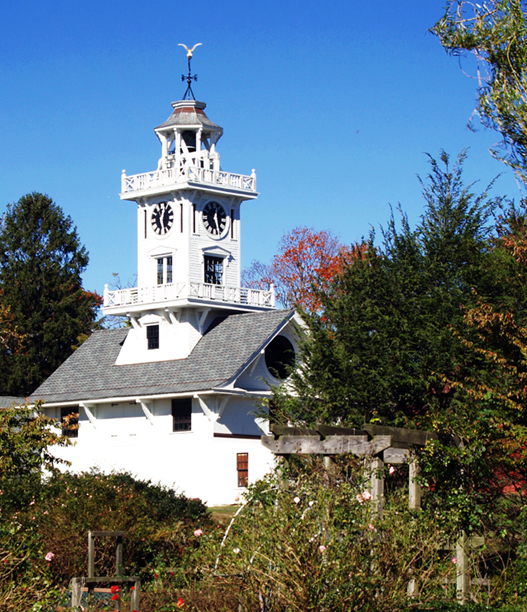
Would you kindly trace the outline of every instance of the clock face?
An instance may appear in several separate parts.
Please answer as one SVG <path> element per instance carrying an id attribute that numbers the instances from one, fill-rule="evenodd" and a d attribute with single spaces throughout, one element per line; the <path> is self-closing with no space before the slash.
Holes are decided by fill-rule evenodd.
<path id="1" fill-rule="evenodd" d="M 167 233 L 172 227 L 174 220 L 174 212 L 171 205 L 166 202 L 160 202 L 154 206 L 151 216 L 152 227 L 156 234 L 163 235 Z"/>
<path id="2" fill-rule="evenodd" d="M 227 220 L 227 216 L 223 207 L 218 202 L 208 202 L 203 209 L 203 224 L 208 233 L 214 236 L 220 236 L 223 232 L 226 226 Z"/>

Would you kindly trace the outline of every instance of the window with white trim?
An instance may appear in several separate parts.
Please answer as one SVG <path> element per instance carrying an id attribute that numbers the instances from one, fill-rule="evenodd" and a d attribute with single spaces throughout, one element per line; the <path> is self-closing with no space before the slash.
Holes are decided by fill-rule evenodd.
<path id="1" fill-rule="evenodd" d="M 157 285 L 172 283 L 173 281 L 173 261 L 172 256 L 167 256 L 156 259 L 157 265 Z"/>
<path id="2" fill-rule="evenodd" d="M 147 346 L 148 350 L 159 349 L 159 325 L 146 325 Z"/>
<path id="3" fill-rule="evenodd" d="M 79 414 L 78 409 L 70 407 L 61 408 L 61 419 L 62 435 L 71 438 L 78 438 L 79 418 Z"/>
<path id="4" fill-rule="evenodd" d="M 176 398 L 172 400 L 171 410 L 173 422 L 173 432 L 184 431 L 191 431 L 192 405 L 192 398 Z"/>
<path id="5" fill-rule="evenodd" d="M 223 275 L 224 261 L 222 257 L 215 256 L 211 255 L 205 255 L 204 260 L 204 282 L 210 284 L 219 285 L 223 285 Z"/>

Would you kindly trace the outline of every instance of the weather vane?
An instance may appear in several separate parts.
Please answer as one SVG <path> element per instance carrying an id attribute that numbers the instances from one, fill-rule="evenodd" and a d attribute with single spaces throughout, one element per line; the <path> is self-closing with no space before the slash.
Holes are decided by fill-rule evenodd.
<path id="1" fill-rule="evenodd" d="M 187 80 L 187 88 L 182 100 L 191 99 L 196 100 L 191 86 L 192 80 L 197 81 L 197 75 L 191 75 L 191 61 L 193 52 L 196 48 L 196 47 L 201 45 L 203 43 L 197 43 L 190 49 L 184 44 L 180 43 L 177 45 L 185 48 L 187 52 L 188 64 L 188 76 L 182 75 L 181 80 L 183 81 Z"/>

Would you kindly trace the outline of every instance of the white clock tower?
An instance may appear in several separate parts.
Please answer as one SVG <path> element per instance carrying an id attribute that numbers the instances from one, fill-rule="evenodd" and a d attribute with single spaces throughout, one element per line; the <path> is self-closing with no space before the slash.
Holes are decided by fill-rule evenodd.
<path id="1" fill-rule="evenodd" d="M 130 318 L 132 327 L 119 356 L 117 365 L 185 359 L 216 317 L 235 312 L 253 312 L 274 309 L 274 292 L 240 288 L 240 212 L 242 201 L 257 198 L 255 172 L 245 175 L 226 172 L 221 169 L 217 144 L 223 132 L 222 128 L 210 120 L 205 113 L 206 104 L 195 100 L 191 89 L 190 54 L 188 87 L 183 100 L 172 103 L 173 111 L 169 118 L 154 130 L 161 144 L 161 155 L 156 170 L 128 177 L 123 169 L 121 199 L 133 201 L 137 203 L 138 287 L 113 291 L 105 287 L 103 313 L 107 315 L 124 315 Z"/>

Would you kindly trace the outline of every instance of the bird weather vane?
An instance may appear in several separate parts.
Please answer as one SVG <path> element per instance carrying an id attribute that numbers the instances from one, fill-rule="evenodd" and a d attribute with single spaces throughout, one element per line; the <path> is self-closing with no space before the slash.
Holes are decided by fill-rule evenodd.
<path id="1" fill-rule="evenodd" d="M 197 46 L 203 45 L 200 43 L 196 43 L 190 50 L 185 44 L 179 43 L 178 46 L 184 47 L 187 52 L 188 64 L 188 76 L 182 75 L 181 78 L 182 81 L 187 81 L 187 88 L 183 97 L 183 100 L 187 99 L 191 99 L 196 100 L 191 86 L 192 80 L 197 81 L 197 75 L 191 75 L 191 61 L 193 53 Z"/>

